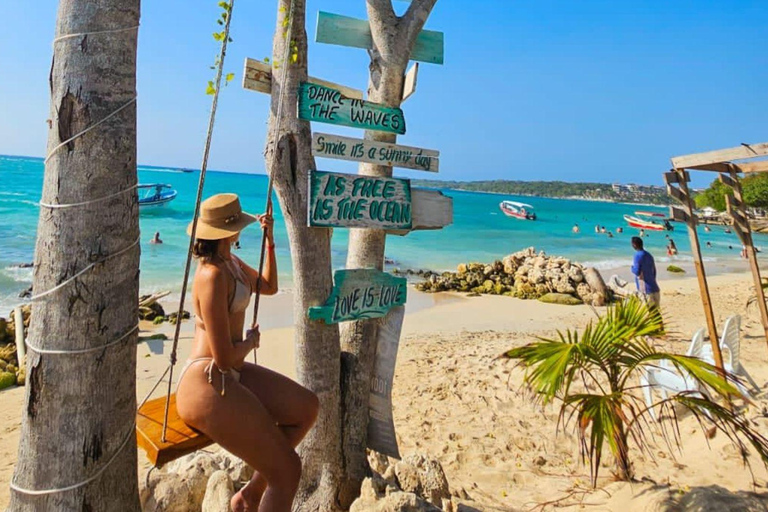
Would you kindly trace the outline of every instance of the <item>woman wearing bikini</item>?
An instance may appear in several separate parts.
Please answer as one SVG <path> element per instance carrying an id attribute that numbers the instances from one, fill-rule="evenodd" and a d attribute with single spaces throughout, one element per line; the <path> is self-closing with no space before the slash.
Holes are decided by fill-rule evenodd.
<path id="1" fill-rule="evenodd" d="M 258 326 L 243 333 L 246 312 L 252 295 L 258 287 L 262 295 L 274 295 L 278 289 L 273 233 L 273 220 L 270 212 L 256 217 L 242 211 L 237 194 L 218 194 L 203 202 L 197 228 L 194 253 L 199 262 L 193 281 L 193 298 L 196 326 L 192 352 L 180 376 L 177 393 L 177 409 L 181 419 L 250 465 L 255 471 L 252 480 L 231 499 L 233 511 L 289 511 L 299 484 L 301 464 L 295 448 L 311 428 L 317 416 L 319 404 L 314 394 L 288 378 L 255 364 L 245 362 L 246 356 L 260 345 Z M 240 231 L 257 220 L 261 224 L 268 243 L 263 276 L 232 254 L 229 248 L 238 240 Z"/>

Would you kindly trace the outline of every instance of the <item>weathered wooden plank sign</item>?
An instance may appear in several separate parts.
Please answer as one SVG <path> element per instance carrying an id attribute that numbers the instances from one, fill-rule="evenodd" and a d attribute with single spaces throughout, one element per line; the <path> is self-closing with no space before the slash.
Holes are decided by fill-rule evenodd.
<path id="1" fill-rule="evenodd" d="M 316 42 L 366 49 L 373 49 L 373 42 L 369 21 L 320 11 L 318 14 L 316 36 Z M 444 33 L 435 31 L 422 30 L 417 37 L 410 59 L 412 60 L 438 64 L 444 64 Z"/>
<path id="2" fill-rule="evenodd" d="M 272 67 L 268 64 L 254 59 L 246 58 L 245 60 L 243 78 L 243 88 L 250 90 L 270 94 L 272 86 Z M 363 99 L 363 91 L 313 77 L 309 77 L 308 82 L 335 89 L 341 92 L 344 96 L 355 99 Z"/>
<path id="3" fill-rule="evenodd" d="M 300 119 L 320 122 L 357 128 L 404 134 L 406 129 L 404 115 L 400 108 L 390 107 L 367 101 L 345 97 L 339 90 L 303 81 L 298 90 L 298 114 Z"/>
<path id="4" fill-rule="evenodd" d="M 394 307 L 382 320 L 378 328 L 376 353 L 373 372 L 370 385 L 369 402 L 369 419 L 367 431 L 367 444 L 369 448 L 383 454 L 399 459 L 400 455 L 395 434 L 392 405 L 392 388 L 399 342 L 405 311 L 403 306 Z"/>
<path id="5" fill-rule="evenodd" d="M 418 75 L 419 63 L 417 62 L 412 65 L 412 66 L 405 74 L 402 98 L 403 102 L 416 92 L 417 80 Z"/>
<path id="6" fill-rule="evenodd" d="M 405 305 L 407 295 L 406 278 L 395 277 L 375 269 L 354 269 L 352 270 L 339 270 L 334 273 L 334 286 L 330 296 L 323 306 L 310 307 L 307 314 L 311 320 L 322 320 L 329 324 L 357 320 L 383 317 L 392 307 Z"/>
<path id="7" fill-rule="evenodd" d="M 387 230 L 385 233 L 395 235 L 406 235 L 412 231 L 441 229 L 453 223 L 453 205 L 452 198 L 444 195 L 442 192 L 435 190 L 411 188 L 412 208 L 412 227 L 408 230 Z"/>
<path id="8" fill-rule="evenodd" d="M 438 172 L 439 168 L 439 151 L 405 146 L 315 132 L 312 143 L 312 152 L 314 156 L 371 163 L 393 167 L 399 167 L 425 171 Z"/>
<path id="9" fill-rule="evenodd" d="M 406 179 L 375 177 L 316 171 L 311 171 L 309 178 L 310 196 L 308 206 L 308 225 L 312 227 L 354 227 L 388 229 L 410 229 L 412 225 L 412 214 L 410 181 Z"/>

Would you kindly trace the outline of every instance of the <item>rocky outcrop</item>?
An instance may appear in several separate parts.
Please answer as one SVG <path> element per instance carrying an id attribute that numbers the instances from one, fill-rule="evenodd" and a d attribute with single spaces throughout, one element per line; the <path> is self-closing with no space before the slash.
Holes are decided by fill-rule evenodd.
<path id="1" fill-rule="evenodd" d="M 10 387 L 18 385 L 23 386 L 26 380 L 25 369 L 25 365 L 26 361 L 19 361 L 15 341 L 16 337 L 15 328 L 15 311 L 12 311 L 8 320 L 0 317 L 0 389 L 4 389 Z M 31 305 L 26 305 L 21 307 L 25 339 L 28 333 L 31 311 Z"/>
<path id="2" fill-rule="evenodd" d="M 140 496 L 143 511 L 151 511 L 190 512 L 204 510 L 228 510 L 229 504 L 232 495 L 249 481 L 254 471 L 238 458 L 221 449 L 217 453 L 197 452 L 181 458 L 168 464 L 160 470 L 152 471 L 146 479 L 140 482 Z M 226 503 L 226 508 L 210 508 L 220 503 Z M 208 508 L 204 508 L 204 502 L 208 504 Z"/>
<path id="3" fill-rule="evenodd" d="M 373 470 L 373 476 L 365 479 L 361 487 L 360 497 L 351 505 L 350 512 L 374 511 L 379 512 L 438 512 L 442 510 L 446 512 L 453 512 L 454 508 L 447 480 L 441 465 L 437 460 L 420 454 L 412 454 L 392 463 L 385 457 L 374 452 L 369 452 L 369 461 Z"/>
<path id="4" fill-rule="evenodd" d="M 417 284 L 416 288 L 424 292 L 454 291 L 511 296 L 523 299 L 537 299 L 548 294 L 553 293 L 569 295 L 585 303 L 600 306 L 604 305 L 611 299 L 611 292 L 596 269 L 572 262 L 566 258 L 546 255 L 543 251 L 538 253 L 531 247 L 507 256 L 490 264 L 476 263 L 463 263 L 458 266 L 456 272 L 446 272 L 442 274 L 424 273 L 425 281 Z"/>
<path id="5" fill-rule="evenodd" d="M 201 512 L 220 512 L 230 510 L 230 502 L 235 493 L 233 483 L 228 473 L 223 470 L 218 470 L 212 474 L 208 481 L 201 509 Z"/>

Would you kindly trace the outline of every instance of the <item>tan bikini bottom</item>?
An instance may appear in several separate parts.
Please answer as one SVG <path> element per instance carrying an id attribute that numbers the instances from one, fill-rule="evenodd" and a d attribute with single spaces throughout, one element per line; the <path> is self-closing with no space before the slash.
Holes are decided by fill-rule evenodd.
<path id="1" fill-rule="evenodd" d="M 195 363 L 203 361 L 210 362 L 205 366 L 204 370 L 208 377 L 208 382 L 212 384 L 213 378 L 213 368 L 216 366 L 213 358 L 209 357 L 190 359 L 186 361 L 178 380 L 177 385 L 177 389 L 188 369 Z M 221 395 L 225 396 L 225 380 L 227 375 L 231 375 L 236 382 L 240 382 L 240 371 L 233 368 L 225 372 L 222 371 L 216 367 L 221 375 Z"/>

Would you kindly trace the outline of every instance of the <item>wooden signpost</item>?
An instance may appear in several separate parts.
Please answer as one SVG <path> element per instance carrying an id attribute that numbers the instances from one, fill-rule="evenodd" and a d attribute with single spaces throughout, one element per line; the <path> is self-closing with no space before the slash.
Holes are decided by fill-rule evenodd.
<path id="1" fill-rule="evenodd" d="M 334 273 L 334 286 L 330 296 L 323 306 L 310 307 L 308 311 L 309 318 L 313 320 L 322 320 L 327 323 L 336 323 L 340 322 L 383 317 L 392 307 L 405 305 L 407 295 L 407 283 L 405 278 L 395 277 L 375 269 L 355 269 L 351 270 L 339 270 Z"/>
<path id="2" fill-rule="evenodd" d="M 439 151 L 423 149 L 386 143 L 322 133 L 314 133 L 312 144 L 312 154 L 316 156 L 338 159 L 365 162 L 393 167 L 399 167 L 434 172 L 439 172 Z"/>
<path id="3" fill-rule="evenodd" d="M 268 64 L 254 59 L 246 58 L 245 60 L 243 76 L 243 87 L 246 89 L 264 93 L 271 94 L 272 82 L 272 67 Z M 338 90 L 346 97 L 356 99 L 363 99 L 363 91 L 313 77 L 309 77 L 308 82 Z"/>
<path id="4" fill-rule="evenodd" d="M 410 96 L 416 92 L 417 80 L 419 67 L 419 63 L 417 62 L 412 65 L 412 67 L 406 72 L 404 81 L 402 99 L 403 102 L 407 100 Z"/>
<path id="5" fill-rule="evenodd" d="M 406 128 L 403 113 L 400 108 L 390 107 L 367 101 L 349 98 L 345 96 L 338 90 L 311 83 L 305 82 L 299 86 L 298 95 L 298 113 L 300 119 L 364 129 L 381 131 L 399 134 L 405 134 Z"/>
<path id="6" fill-rule="evenodd" d="M 390 229 L 385 232 L 389 235 L 406 235 L 413 231 L 441 229 L 451 224 L 453 220 L 453 205 L 452 198 L 444 195 L 442 192 L 435 190 L 411 188 L 412 214 L 412 225 L 410 229 L 406 229 L 400 230 Z"/>
<path id="7" fill-rule="evenodd" d="M 354 227 L 388 229 L 410 229 L 412 225 L 412 214 L 410 181 L 406 179 L 375 177 L 316 171 L 311 171 L 309 177 L 308 225 L 312 227 Z"/>
<path id="8" fill-rule="evenodd" d="M 718 368 L 723 369 L 723 364 L 714 316 L 704 266 L 702 260 L 700 245 L 696 228 L 697 218 L 694 212 L 694 204 L 687 185 L 690 180 L 688 173 L 680 169 L 674 169 L 664 174 L 665 182 L 667 186 L 668 194 L 682 204 L 684 214 L 678 216 L 687 219 L 687 224 L 694 263 L 697 274 L 701 297 L 706 319 L 715 364 Z"/>
<path id="9" fill-rule="evenodd" d="M 749 262 L 757 298 L 757 302 L 766 339 L 768 344 L 768 305 L 766 305 L 765 296 L 759 266 L 746 211 L 746 207 L 743 197 L 742 188 L 736 172 L 720 173 L 719 177 L 721 182 L 732 189 L 733 193 L 725 196 L 728 213 L 733 220 L 733 228 L 743 245 Z"/>
<path id="10" fill-rule="evenodd" d="M 373 41 L 369 21 L 320 11 L 318 14 L 316 36 L 316 42 L 366 49 L 373 49 Z M 435 31 L 422 30 L 417 37 L 414 48 L 410 56 L 410 60 L 439 64 L 444 64 L 444 33 Z"/>
<path id="11" fill-rule="evenodd" d="M 382 319 L 377 331 L 377 345 L 373 373 L 370 384 L 369 405 L 369 419 L 367 431 L 367 447 L 383 454 L 399 459 L 400 457 L 395 431 L 392 408 L 392 388 L 399 342 L 405 309 L 402 305 L 390 310 L 388 314 Z"/>

